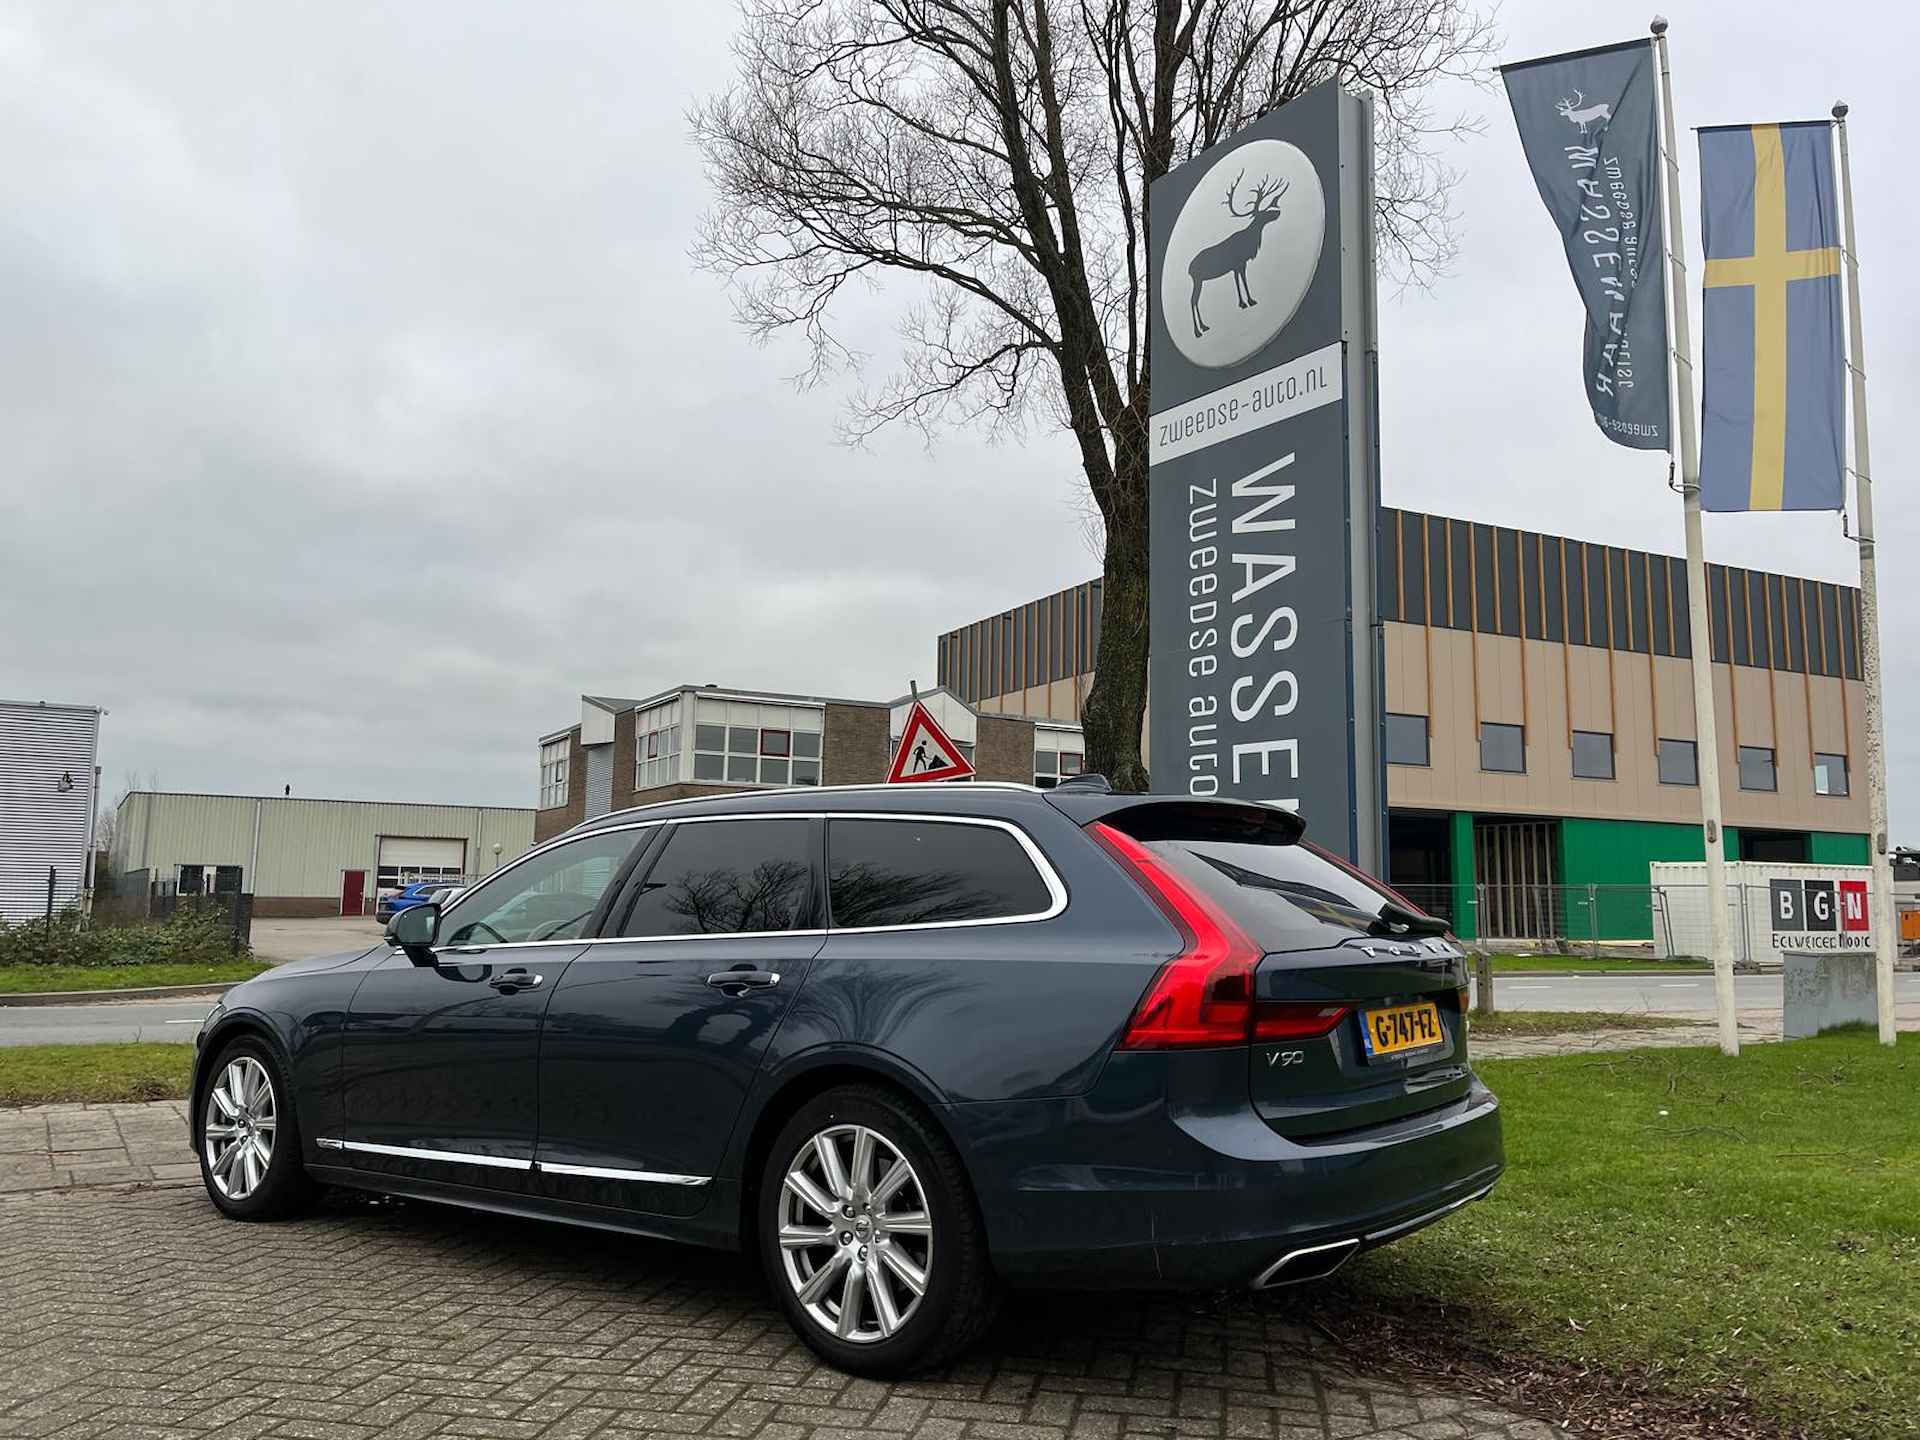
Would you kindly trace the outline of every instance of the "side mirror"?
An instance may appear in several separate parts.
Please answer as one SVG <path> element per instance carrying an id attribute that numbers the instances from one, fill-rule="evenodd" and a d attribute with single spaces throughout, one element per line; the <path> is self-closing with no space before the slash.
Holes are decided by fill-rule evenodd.
<path id="1" fill-rule="evenodd" d="M 438 932 L 440 916 L 439 908 L 431 903 L 411 907 L 394 914 L 386 926 L 385 937 L 389 944 L 406 952 L 410 960 L 419 965 L 433 965 L 436 959 L 432 947 Z"/>

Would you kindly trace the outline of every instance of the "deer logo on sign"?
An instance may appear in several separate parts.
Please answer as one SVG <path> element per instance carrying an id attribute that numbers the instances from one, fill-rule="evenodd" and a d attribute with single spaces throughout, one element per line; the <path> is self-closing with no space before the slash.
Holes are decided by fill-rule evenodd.
<path id="1" fill-rule="evenodd" d="M 1190 302 L 1191 316 L 1196 339 L 1208 331 L 1199 306 L 1206 281 L 1232 275 L 1238 307 L 1244 309 L 1258 304 L 1248 285 L 1246 269 L 1259 253 L 1264 229 L 1282 215 L 1276 202 L 1287 192 L 1290 182 L 1263 177 L 1256 184 L 1248 210 L 1236 209 L 1233 196 L 1245 174 L 1243 170 L 1229 186 L 1223 203 L 1230 214 L 1247 222 L 1224 239 L 1198 251 L 1187 268 L 1192 284 Z"/>
<path id="2" fill-rule="evenodd" d="M 1611 123 L 1611 106 L 1602 102 L 1591 106 L 1584 106 L 1584 93 L 1576 89 L 1572 97 L 1563 97 L 1556 102 L 1557 113 L 1570 123 L 1578 125 L 1583 139 L 1588 138 L 1589 127 L 1594 121 Z"/>

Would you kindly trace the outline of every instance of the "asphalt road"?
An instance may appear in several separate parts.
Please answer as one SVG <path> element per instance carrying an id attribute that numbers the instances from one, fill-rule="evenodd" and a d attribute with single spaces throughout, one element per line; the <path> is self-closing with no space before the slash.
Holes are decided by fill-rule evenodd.
<path id="1" fill-rule="evenodd" d="M 116 1041 L 149 1041 L 191 1043 L 198 1026 L 211 1009 L 213 1000 L 199 999 L 101 1003 L 63 1006 L 0 1006 L 0 1046 L 63 1043 L 90 1043 Z"/>
<path id="2" fill-rule="evenodd" d="M 1658 976 L 1618 975 L 1515 976 L 1495 978 L 1495 996 L 1498 1008 L 1516 1010 L 1565 1011 L 1712 1013 L 1715 1003 L 1711 975 L 1668 974 Z M 1782 981 L 1778 975 L 1735 976 L 1736 1009 L 1779 1009 L 1782 1004 Z M 1903 972 L 1896 975 L 1895 998 L 1899 1006 L 1920 1005 L 1920 973 Z"/>

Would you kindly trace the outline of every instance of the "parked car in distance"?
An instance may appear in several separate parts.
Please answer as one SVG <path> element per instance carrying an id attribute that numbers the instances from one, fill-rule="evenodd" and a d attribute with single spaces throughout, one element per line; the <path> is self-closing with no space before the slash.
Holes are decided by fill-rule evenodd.
<path id="1" fill-rule="evenodd" d="M 1113 794 L 1097 775 L 1043 791 L 1024 785 L 805 788 L 670 802 L 597 817 L 485 878 L 447 905 L 402 909 L 377 948 L 283 965 L 230 990 L 200 1029 L 189 1115 L 207 1190 L 217 1209 L 241 1221 L 293 1214 L 322 1182 L 754 1253 L 791 1325 L 820 1356 L 849 1372 L 888 1377 L 944 1364 L 976 1340 L 1008 1287 L 1261 1288 L 1316 1279 L 1489 1193 L 1504 1165 L 1498 1103 L 1468 1067 L 1464 957 L 1440 923 L 1304 840 L 1297 817 L 1256 803 Z"/>
<path id="2" fill-rule="evenodd" d="M 445 881 L 437 880 L 410 882 L 392 895 L 380 895 L 376 907 L 376 917 L 383 919 L 415 907 L 432 903 L 434 894 L 448 888 Z"/>

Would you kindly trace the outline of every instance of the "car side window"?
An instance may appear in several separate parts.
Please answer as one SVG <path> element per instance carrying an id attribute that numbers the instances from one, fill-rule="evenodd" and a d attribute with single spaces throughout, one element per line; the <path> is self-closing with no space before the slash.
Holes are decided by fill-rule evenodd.
<path id="1" fill-rule="evenodd" d="M 1053 894 L 1019 839 L 997 826 L 914 819 L 830 819 L 828 826 L 828 868 L 831 926 L 836 929 L 1039 917 L 1052 909 Z"/>
<path id="2" fill-rule="evenodd" d="M 817 928 L 811 821 L 800 818 L 746 818 L 677 824 L 640 884 L 620 933 L 635 938 L 715 934 L 767 933 Z"/>
<path id="3" fill-rule="evenodd" d="M 651 832 L 638 829 L 590 834 L 538 854 L 462 898 L 447 914 L 437 945 L 478 945 L 580 939 L 601 899 L 630 854 Z"/>

